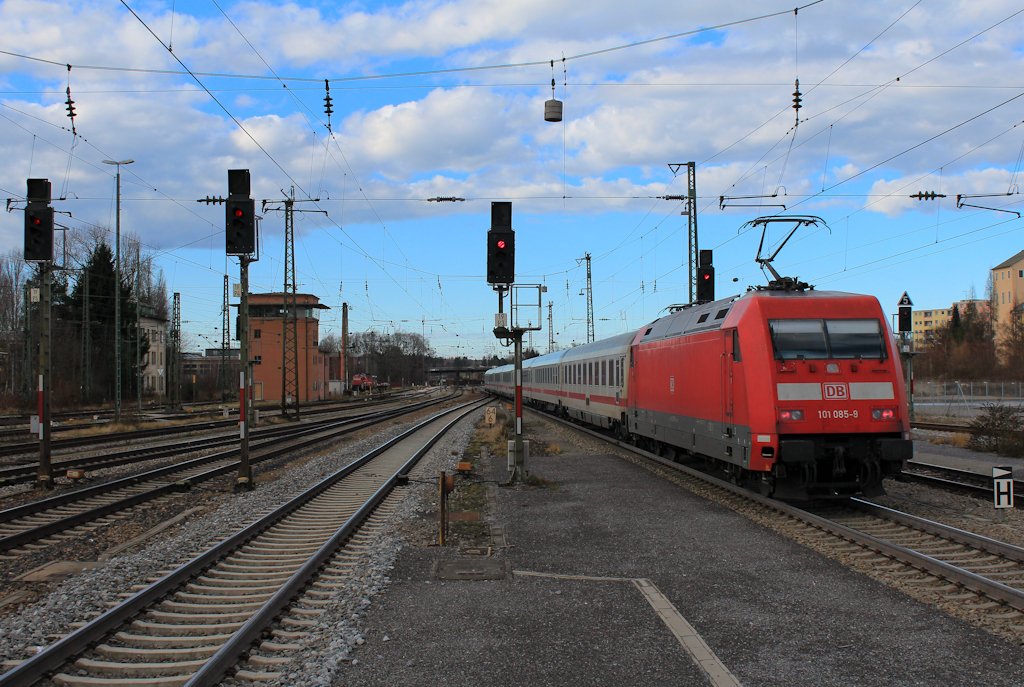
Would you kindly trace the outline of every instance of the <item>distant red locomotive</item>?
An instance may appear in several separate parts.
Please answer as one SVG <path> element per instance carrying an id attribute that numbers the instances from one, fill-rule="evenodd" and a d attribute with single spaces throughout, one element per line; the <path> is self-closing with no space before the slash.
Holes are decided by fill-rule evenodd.
<path id="1" fill-rule="evenodd" d="M 357 390 L 371 390 L 377 386 L 377 377 L 366 374 L 357 373 L 352 376 L 352 389 Z"/>
<path id="2" fill-rule="evenodd" d="M 709 303 L 679 307 L 641 330 L 524 361 L 523 403 L 615 431 L 622 438 L 671 459 L 697 455 L 732 478 L 783 500 L 883 494 L 882 478 L 899 474 L 912 452 L 902 370 L 894 340 L 877 299 L 865 295 L 815 291 L 789 280 L 780 280 L 768 288 Z M 485 388 L 501 395 L 514 395 L 513 368 L 508 364 L 485 373 Z"/>

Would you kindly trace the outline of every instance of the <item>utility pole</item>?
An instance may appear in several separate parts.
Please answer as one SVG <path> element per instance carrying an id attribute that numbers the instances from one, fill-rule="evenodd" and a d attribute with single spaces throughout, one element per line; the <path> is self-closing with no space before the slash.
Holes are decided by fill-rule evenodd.
<path id="1" fill-rule="evenodd" d="M 53 489 L 53 480 L 51 460 L 51 406 L 50 402 L 51 390 L 51 263 L 45 262 L 40 264 L 42 281 L 40 341 L 39 350 L 39 402 L 40 440 L 40 463 L 38 473 L 38 486 L 45 489 Z"/>
<path id="2" fill-rule="evenodd" d="M 694 302 L 697 282 L 697 259 L 699 253 L 697 224 L 695 162 L 686 162 L 688 186 L 684 212 L 688 217 L 688 260 L 689 302 Z"/>
<path id="3" fill-rule="evenodd" d="M 181 406 L 180 380 L 181 364 L 180 354 L 181 346 L 181 326 L 180 293 L 176 292 L 173 294 L 172 309 L 172 319 L 170 337 L 170 348 L 167 359 L 168 392 L 169 404 L 172 410 Z"/>
<path id="4" fill-rule="evenodd" d="M 348 323 L 348 313 L 349 307 L 347 302 L 343 302 L 342 307 L 342 338 L 341 355 L 342 377 L 344 390 L 350 390 L 350 371 L 348 367 L 349 334 Z"/>
<path id="5" fill-rule="evenodd" d="M 87 401 L 90 395 L 91 389 L 91 317 L 89 307 L 89 297 L 90 283 L 88 267 L 83 270 L 84 274 L 83 311 L 83 339 L 82 362 L 82 399 L 83 403 Z"/>
<path id="6" fill-rule="evenodd" d="M 135 161 L 130 159 L 122 161 L 103 160 L 103 163 L 117 166 L 116 183 L 116 208 L 115 241 L 115 328 L 115 418 L 119 423 L 121 419 L 121 390 L 122 392 L 121 339 L 120 306 L 121 296 L 120 220 L 120 166 L 133 163 Z"/>
<path id="7" fill-rule="evenodd" d="M 584 257 L 576 260 L 579 263 L 585 260 L 587 267 L 586 277 L 587 279 L 586 291 L 587 307 L 587 344 L 595 340 L 594 318 L 592 294 L 591 253 L 586 253 Z"/>
<path id="8" fill-rule="evenodd" d="M 551 353 L 554 352 L 554 347 L 553 316 L 553 301 L 549 301 L 548 306 L 548 322 L 549 336 L 547 353 Z"/>
<path id="9" fill-rule="evenodd" d="M 251 379 L 251 367 L 248 363 L 249 355 L 248 271 L 251 257 L 243 253 L 239 256 L 240 264 L 240 293 L 238 333 L 240 343 L 239 411 L 240 449 L 240 462 L 236 485 L 239 490 L 249 489 L 253 487 L 251 466 L 249 460 L 249 437 L 251 425 L 250 418 L 251 397 L 248 391 L 252 388 Z"/>
<path id="10" fill-rule="evenodd" d="M 136 379 L 137 385 L 137 410 L 140 417 L 142 412 L 142 374 L 141 351 L 141 245 L 137 240 L 135 246 L 136 273 L 135 284 L 136 331 L 136 355 L 134 360 L 137 371 Z"/>
<path id="11" fill-rule="evenodd" d="M 32 324 L 32 314 L 30 302 L 30 286 L 26 283 L 23 288 L 23 355 L 21 391 L 28 395 L 35 386 L 33 382 L 35 377 L 32 373 L 32 367 L 34 344 L 34 336 Z"/>
<path id="12" fill-rule="evenodd" d="M 25 232 L 24 255 L 26 261 L 39 263 L 41 286 L 39 354 L 38 367 L 38 408 L 40 451 L 40 459 L 37 475 L 37 486 L 44 489 L 53 489 L 50 434 L 51 356 L 51 276 L 53 252 L 54 209 L 50 207 L 51 195 L 51 185 L 47 179 L 28 179 L 24 225 Z"/>
<path id="13" fill-rule="evenodd" d="M 222 402 L 226 402 L 230 395 L 230 360 L 229 356 L 230 336 L 229 305 L 229 277 L 225 273 L 223 284 L 222 321 L 221 331 L 222 335 L 220 361 L 220 371 L 222 395 Z"/>
<path id="14" fill-rule="evenodd" d="M 287 418 L 294 412 L 294 420 L 299 420 L 299 380 L 296 287 L 294 248 L 294 186 L 290 198 L 285 198 L 285 238 L 283 310 L 282 363 L 282 417 Z"/>

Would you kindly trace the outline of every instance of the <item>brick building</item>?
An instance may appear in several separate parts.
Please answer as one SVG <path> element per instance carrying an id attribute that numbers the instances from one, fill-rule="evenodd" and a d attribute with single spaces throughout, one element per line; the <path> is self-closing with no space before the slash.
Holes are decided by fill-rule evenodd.
<path id="1" fill-rule="evenodd" d="M 284 293 L 265 293 L 249 295 L 249 356 L 253 366 L 254 400 L 280 401 L 282 396 L 283 376 Z M 325 354 L 319 350 L 319 311 L 329 307 L 321 304 L 316 296 L 309 294 L 296 294 L 299 394 L 299 402 L 328 398 L 328 367 Z"/>

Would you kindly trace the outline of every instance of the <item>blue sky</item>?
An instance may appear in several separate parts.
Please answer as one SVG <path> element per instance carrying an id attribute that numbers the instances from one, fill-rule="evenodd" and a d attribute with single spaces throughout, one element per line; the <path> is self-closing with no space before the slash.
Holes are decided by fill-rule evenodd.
<path id="1" fill-rule="evenodd" d="M 687 301 L 686 222 L 679 203 L 657 197 L 686 193 L 685 173 L 675 178 L 667 165 L 696 160 L 700 247 L 714 249 L 718 295 L 736 294 L 765 280 L 753 262 L 761 233 L 739 230 L 746 220 L 782 211 L 821 216 L 830 228 L 799 231 L 775 263 L 780 271 L 828 289 L 873 294 L 891 312 L 905 289 L 919 308 L 945 307 L 972 291 L 983 297 L 989 268 L 1022 249 L 1022 221 L 1012 213 L 956 207 L 956 194 L 1003 194 L 966 203 L 1020 211 L 1016 183 L 1024 141 L 1024 85 L 1019 84 L 1023 8 L 1008 2 L 861 2 L 826 0 L 793 13 L 791 5 L 745 3 L 494 2 L 463 0 L 401 3 L 51 2 L 3 0 L 0 11 L 5 31 L 0 43 L 0 191 L 18 200 L 29 176 L 50 178 L 68 227 L 113 226 L 114 171 L 101 160 L 134 158 L 122 175 L 122 227 L 156 251 L 171 290 L 182 293 L 183 329 L 194 347 L 217 341 L 224 272 L 237 282 L 238 264 L 223 255 L 223 207 L 198 204 L 195 199 L 226 193 L 226 169 L 250 168 L 256 199 L 278 200 L 294 186 L 306 212 L 296 220 L 298 286 L 328 304 L 321 333 L 339 330 L 341 302 L 350 303 L 352 330 L 421 330 L 444 356 L 500 352 L 491 332 L 497 298 L 485 283 L 485 237 L 492 200 L 513 202 L 518 279 L 547 285 L 558 345 L 586 341 L 583 254 L 592 254 L 597 336 L 639 327 L 671 304 Z M 283 216 L 268 211 L 263 223 L 261 260 L 250 270 L 253 290 L 281 290 Z M 21 214 L 0 215 L 0 251 L 22 248 Z M 566 113 L 562 124 L 542 120 L 553 75 Z M 722 196 L 762 196 L 761 207 L 719 208 Z M 70 85 L 77 112 L 74 145 L 63 103 Z M 798 127 L 790 105 L 796 77 L 804 99 Z M 334 113 L 326 130 L 324 78 L 329 80 Z M 945 193 L 937 202 L 909 199 L 920 190 Z M 544 350 L 548 339 L 546 322 L 533 343 Z M 438 196 L 463 197 L 465 203 L 428 202 Z M 708 27 L 714 30 L 643 43 Z"/>

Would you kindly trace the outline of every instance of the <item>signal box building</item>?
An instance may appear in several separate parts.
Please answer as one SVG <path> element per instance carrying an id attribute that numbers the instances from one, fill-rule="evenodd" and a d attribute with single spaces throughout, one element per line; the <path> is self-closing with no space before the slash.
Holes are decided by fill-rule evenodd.
<path id="1" fill-rule="evenodd" d="M 249 295 L 249 355 L 253 370 L 254 400 L 280 401 L 282 397 L 283 381 L 284 293 L 265 293 Z M 319 350 L 319 312 L 329 307 L 319 303 L 319 299 L 312 294 L 296 294 L 298 389 L 300 402 L 328 398 L 328 368 L 325 354 Z"/>

